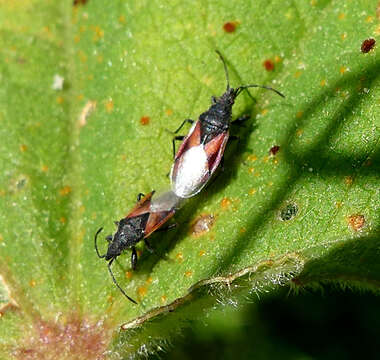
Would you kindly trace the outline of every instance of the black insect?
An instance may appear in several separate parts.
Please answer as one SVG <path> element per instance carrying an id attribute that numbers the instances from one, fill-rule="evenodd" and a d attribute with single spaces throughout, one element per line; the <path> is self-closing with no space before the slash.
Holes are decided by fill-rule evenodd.
<path id="1" fill-rule="evenodd" d="M 147 239 L 147 237 L 157 230 L 173 216 L 179 205 L 181 200 L 172 191 L 166 192 L 152 202 L 152 197 L 155 192 L 153 191 L 147 195 L 139 194 L 137 204 L 126 217 L 115 223 L 117 226 L 116 234 L 105 236 L 109 244 L 106 254 L 100 255 L 97 245 L 97 238 L 99 234 L 104 228 L 100 228 L 95 235 L 95 249 L 99 258 L 104 258 L 108 263 L 108 269 L 114 283 L 128 300 L 136 304 L 138 303 L 127 295 L 117 282 L 113 274 L 111 267 L 114 260 L 126 249 L 132 249 L 131 260 L 132 270 L 136 270 L 137 258 L 137 252 L 135 246 L 139 241 L 144 240 L 146 246 L 148 250 L 153 251 Z"/>
<path id="2" fill-rule="evenodd" d="M 206 184 L 219 165 L 223 157 L 225 147 L 229 138 L 229 130 L 231 123 L 232 106 L 234 105 L 235 100 L 243 90 L 256 87 L 262 88 L 270 90 L 283 97 L 285 96 L 278 91 L 268 86 L 252 84 L 248 85 L 242 85 L 235 88 L 230 87 L 228 70 L 224 59 L 219 51 L 216 51 L 223 63 L 227 82 L 227 87 L 225 92 L 218 98 L 212 97 L 212 103 L 209 109 L 200 115 L 198 121 L 186 119 L 175 132 L 177 134 L 186 122 L 193 124 L 187 136 L 176 136 L 173 140 L 173 146 L 174 162 L 171 172 L 171 178 L 172 188 L 176 195 L 184 198 L 188 198 L 197 194 Z M 175 153 L 175 140 L 183 140 L 183 141 L 177 153 Z"/>

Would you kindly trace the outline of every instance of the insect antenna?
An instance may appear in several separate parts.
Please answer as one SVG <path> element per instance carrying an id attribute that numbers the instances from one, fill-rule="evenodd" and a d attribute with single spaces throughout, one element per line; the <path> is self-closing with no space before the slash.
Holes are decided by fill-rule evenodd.
<path id="1" fill-rule="evenodd" d="M 256 87 L 265 89 L 270 90 L 274 92 L 280 96 L 284 98 L 286 97 L 282 94 L 282 93 L 275 89 L 274 88 L 263 85 L 249 84 L 251 85 L 245 85 L 239 86 L 239 87 L 235 89 L 235 92 L 236 98 L 244 89 Z"/>
<path id="2" fill-rule="evenodd" d="M 94 239 L 95 245 L 95 249 L 99 258 L 103 258 L 107 255 L 106 254 L 102 255 L 101 256 L 98 250 L 97 243 L 97 239 L 98 235 L 103 229 L 102 227 L 96 232 L 95 237 L 95 241 Z"/>
<path id="3" fill-rule="evenodd" d="M 220 50 L 215 50 L 217 54 L 218 54 L 220 58 L 223 63 L 224 68 L 227 82 L 227 86 L 226 90 L 229 90 L 230 89 L 229 76 L 228 69 L 225 61 L 222 55 L 219 51 Z"/>
<path id="4" fill-rule="evenodd" d="M 111 267 L 112 264 L 115 259 L 115 257 L 111 259 L 108 264 L 108 269 L 110 273 L 112 279 L 114 283 L 125 297 L 129 300 L 135 304 L 137 304 L 137 302 L 128 296 L 125 292 L 117 282 L 113 274 Z"/>

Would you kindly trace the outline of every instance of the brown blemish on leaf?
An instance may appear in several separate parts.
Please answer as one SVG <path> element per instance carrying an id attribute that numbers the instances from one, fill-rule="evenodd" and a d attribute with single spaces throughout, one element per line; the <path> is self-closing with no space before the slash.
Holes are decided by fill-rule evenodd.
<path id="1" fill-rule="evenodd" d="M 59 194 L 62 196 L 65 196 L 69 194 L 69 192 L 70 194 L 72 190 L 70 186 L 67 185 L 65 186 L 59 190 Z"/>
<path id="2" fill-rule="evenodd" d="M 149 124 L 150 120 L 150 117 L 148 116 L 142 116 L 140 119 L 140 124 L 144 126 Z"/>
<path id="3" fill-rule="evenodd" d="M 120 15 L 118 19 L 119 23 L 124 24 L 126 23 L 126 19 L 124 15 Z"/>
<path id="4" fill-rule="evenodd" d="M 76 6 L 80 5 L 84 5 L 86 4 L 88 0 L 73 0 L 73 5 Z"/>
<path id="5" fill-rule="evenodd" d="M 339 20 L 343 20 L 345 18 L 345 14 L 344 13 L 340 13 L 338 17 Z"/>
<path id="6" fill-rule="evenodd" d="M 346 40 L 347 37 L 347 33 L 342 33 L 340 36 L 342 41 Z"/>
<path id="7" fill-rule="evenodd" d="M 365 224 L 365 217 L 362 215 L 358 214 L 355 214 L 348 216 L 347 220 L 349 225 L 355 231 L 359 231 Z"/>
<path id="8" fill-rule="evenodd" d="M 25 152 L 27 150 L 27 146 L 25 144 L 21 144 L 19 147 L 21 152 Z"/>
<path id="9" fill-rule="evenodd" d="M 361 47 L 361 52 L 363 53 L 367 53 L 372 50 L 375 46 L 376 42 L 376 40 L 372 38 L 370 38 L 363 41 Z"/>
<path id="10" fill-rule="evenodd" d="M 374 19 L 374 17 L 370 15 L 364 20 L 368 23 L 372 23 Z"/>
<path id="11" fill-rule="evenodd" d="M 298 111 L 296 114 L 296 118 L 300 119 L 300 117 L 301 119 L 303 115 L 303 111 Z"/>
<path id="12" fill-rule="evenodd" d="M 228 22 L 224 23 L 223 28 L 223 30 L 227 33 L 231 33 L 235 32 L 237 26 L 237 22 L 235 21 L 231 22 Z"/>
<path id="13" fill-rule="evenodd" d="M 65 217 L 61 216 L 63 217 L 60 217 L 59 221 L 63 224 L 66 224 L 67 221 Z"/>
<path id="14" fill-rule="evenodd" d="M 105 359 L 104 355 L 111 337 L 111 329 L 107 328 L 102 320 L 97 323 L 91 323 L 78 317 L 70 318 L 64 325 L 56 321 L 52 322 L 37 321 L 34 325 L 34 334 L 19 342 L 21 345 L 12 350 L 12 354 L 16 359 L 29 360 L 42 359 L 40 360 L 55 359 Z"/>
<path id="15" fill-rule="evenodd" d="M 165 112 L 166 115 L 171 116 L 173 114 L 173 110 L 171 109 L 167 109 Z"/>
<path id="16" fill-rule="evenodd" d="M 96 101 L 93 101 L 89 100 L 85 105 L 82 110 L 79 117 L 79 126 L 82 127 L 86 125 L 87 121 L 87 119 L 92 113 L 96 108 Z"/>
<path id="17" fill-rule="evenodd" d="M 269 154 L 273 156 L 277 154 L 277 153 L 280 149 L 280 146 L 276 145 L 274 145 L 274 147 L 273 145 L 269 151 Z"/>
<path id="18" fill-rule="evenodd" d="M 202 214 L 194 220 L 194 221 L 191 225 L 191 235 L 195 237 L 197 237 L 201 236 L 209 231 L 213 225 L 215 221 L 215 216 L 212 214 Z"/>
<path id="19" fill-rule="evenodd" d="M 193 275 L 193 271 L 188 270 L 188 271 L 185 272 L 185 276 L 187 277 L 191 277 Z"/>
<path id="20" fill-rule="evenodd" d="M 153 282 L 153 278 L 152 277 L 148 277 L 146 280 L 146 284 L 148 284 L 148 285 L 152 283 Z"/>
<path id="21" fill-rule="evenodd" d="M 251 196 L 255 194 L 257 191 L 255 188 L 253 188 L 249 190 L 249 195 L 251 195 Z"/>
<path id="22" fill-rule="evenodd" d="M 206 251 L 204 250 L 200 250 L 199 252 L 199 256 L 202 257 L 206 254 Z"/>
<path id="23" fill-rule="evenodd" d="M 163 294 L 160 298 L 160 302 L 163 304 L 165 304 L 167 300 L 167 297 L 164 295 Z"/>
<path id="24" fill-rule="evenodd" d="M 131 279 L 133 275 L 134 274 L 130 271 L 126 271 L 125 273 L 125 277 L 128 279 Z"/>
<path id="25" fill-rule="evenodd" d="M 262 109 L 261 111 L 261 115 L 264 116 L 268 113 L 268 109 Z"/>
<path id="26" fill-rule="evenodd" d="M 43 172 L 47 172 L 48 170 L 48 166 L 47 165 L 43 165 L 42 164 L 41 169 Z"/>
<path id="27" fill-rule="evenodd" d="M 264 68 L 268 71 L 273 71 L 274 69 L 274 62 L 272 60 L 268 59 L 266 59 L 263 63 Z"/>
<path id="28" fill-rule="evenodd" d="M 302 74 L 302 71 L 299 70 L 295 72 L 294 75 L 295 78 L 299 78 Z"/>
<path id="29" fill-rule="evenodd" d="M 36 281 L 33 279 L 32 278 L 29 282 L 30 287 L 34 288 L 36 285 Z"/>
<path id="30" fill-rule="evenodd" d="M 62 103 L 63 105 L 64 100 L 65 99 L 61 96 L 59 96 L 56 98 L 56 102 L 61 105 Z"/>
<path id="31" fill-rule="evenodd" d="M 348 70 L 348 68 L 344 66 L 341 66 L 339 70 L 341 75 L 342 74 L 343 74 L 347 72 Z"/>

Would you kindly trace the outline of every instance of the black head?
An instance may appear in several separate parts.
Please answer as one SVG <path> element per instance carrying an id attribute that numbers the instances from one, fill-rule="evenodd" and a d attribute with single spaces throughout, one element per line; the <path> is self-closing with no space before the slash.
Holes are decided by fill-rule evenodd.
<path id="1" fill-rule="evenodd" d="M 116 232 L 112 238 L 108 238 L 109 243 L 107 253 L 105 258 L 108 260 L 112 258 L 115 258 L 120 255 L 122 251 L 133 246 L 142 239 L 144 234 L 145 222 L 146 224 L 145 213 L 143 215 L 135 217 L 128 218 L 124 218 L 118 222 L 115 223 L 118 227 Z"/>
<path id="2" fill-rule="evenodd" d="M 104 229 L 102 228 L 101 228 L 96 232 L 95 237 L 95 249 L 99 258 L 105 258 L 108 262 L 108 269 L 112 279 L 114 283 L 125 297 L 129 300 L 135 304 L 137 304 L 137 302 L 127 295 L 123 289 L 120 286 L 116 280 L 111 269 L 111 265 L 118 255 L 119 256 L 124 248 L 120 246 L 120 242 L 118 242 L 115 238 L 115 236 L 110 235 L 106 237 L 106 239 L 109 243 L 108 249 L 106 254 L 102 255 L 99 253 L 97 245 L 97 240 L 98 234 Z M 117 223 L 118 225 L 119 227 L 119 223 Z"/>

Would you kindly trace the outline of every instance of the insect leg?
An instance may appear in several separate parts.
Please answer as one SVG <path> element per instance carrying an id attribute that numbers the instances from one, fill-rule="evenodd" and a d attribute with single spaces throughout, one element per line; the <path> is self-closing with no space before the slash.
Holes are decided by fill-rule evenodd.
<path id="1" fill-rule="evenodd" d="M 136 269 L 137 261 L 137 252 L 135 247 L 134 246 L 130 249 L 132 249 L 131 260 L 131 264 L 132 270 L 135 270 Z"/>
<path id="2" fill-rule="evenodd" d="M 174 131 L 174 134 L 178 133 L 185 124 L 188 123 L 193 124 L 194 122 L 194 120 L 190 119 L 185 119 L 179 127 L 179 128 Z"/>
<path id="3" fill-rule="evenodd" d="M 248 120 L 250 119 L 250 115 L 247 114 L 242 116 L 237 118 L 237 119 L 232 122 L 231 121 L 231 125 L 240 126 L 244 127 L 245 126 L 244 123 Z"/>
<path id="4" fill-rule="evenodd" d="M 97 237 L 99 233 L 104 229 L 102 228 L 101 228 L 96 232 L 94 241 L 95 245 L 95 249 L 99 258 L 103 258 L 107 255 L 106 254 L 102 255 L 101 256 L 98 250 L 97 243 Z"/>
<path id="5" fill-rule="evenodd" d="M 112 279 L 114 283 L 125 297 L 129 300 L 135 304 L 137 304 L 137 302 L 128 296 L 125 292 L 120 286 L 117 282 L 113 274 L 111 267 L 112 264 L 115 259 L 116 258 L 112 258 L 108 264 L 108 269 Z"/>
<path id="6" fill-rule="evenodd" d="M 179 141 L 180 140 L 182 141 L 184 138 L 184 136 L 175 136 L 172 141 L 173 157 L 174 159 L 175 157 L 176 152 L 175 145 L 175 141 Z"/>
<path id="7" fill-rule="evenodd" d="M 140 201 L 145 195 L 146 194 L 140 193 L 139 193 L 137 197 L 137 201 Z"/>
<path id="8" fill-rule="evenodd" d="M 155 232 L 159 232 L 166 231 L 170 229 L 175 228 L 177 225 L 177 223 L 172 223 L 174 224 L 171 224 L 165 227 L 157 229 Z"/>
<path id="9" fill-rule="evenodd" d="M 154 253 L 155 253 L 155 252 L 150 243 L 147 239 L 144 239 L 144 241 L 145 245 L 149 252 Z"/>

